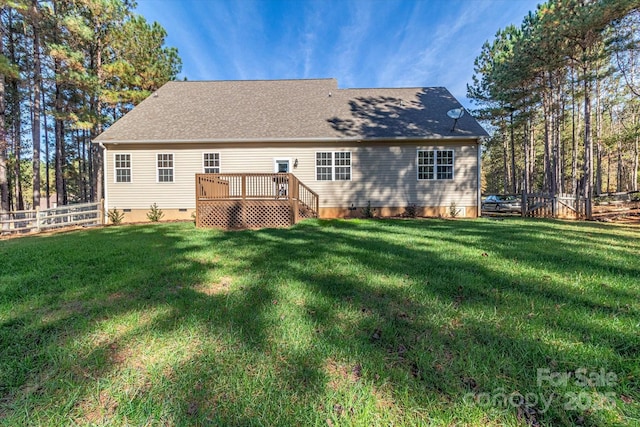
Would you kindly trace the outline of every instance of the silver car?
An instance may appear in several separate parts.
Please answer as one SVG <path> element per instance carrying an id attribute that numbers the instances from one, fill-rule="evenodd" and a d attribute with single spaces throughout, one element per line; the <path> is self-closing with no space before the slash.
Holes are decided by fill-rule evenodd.
<path id="1" fill-rule="evenodd" d="M 491 212 L 521 212 L 521 201 L 515 196 L 511 196 L 489 195 L 483 201 L 481 207 L 482 211 Z"/>

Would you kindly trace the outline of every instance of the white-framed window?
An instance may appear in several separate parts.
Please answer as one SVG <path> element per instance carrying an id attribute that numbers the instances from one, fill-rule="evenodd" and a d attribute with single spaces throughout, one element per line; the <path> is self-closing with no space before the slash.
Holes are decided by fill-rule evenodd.
<path id="1" fill-rule="evenodd" d="M 351 151 L 338 151 L 336 152 L 316 152 L 316 180 L 321 181 L 351 180 Z"/>
<path id="2" fill-rule="evenodd" d="M 441 180 L 452 180 L 454 176 L 454 150 L 440 150 L 436 152 L 436 179 Z"/>
<path id="3" fill-rule="evenodd" d="M 203 154 L 203 169 L 204 173 L 220 173 L 220 154 L 216 152 L 207 152 Z"/>
<path id="4" fill-rule="evenodd" d="M 454 150 L 417 150 L 417 180 L 452 180 L 454 177 Z"/>
<path id="5" fill-rule="evenodd" d="M 114 156 L 114 178 L 116 183 L 126 183 L 131 182 L 132 178 L 131 171 L 131 154 L 115 153 Z"/>
<path id="6" fill-rule="evenodd" d="M 157 156 L 157 182 L 174 182 L 174 158 L 173 154 L 165 153 L 158 153 Z"/>

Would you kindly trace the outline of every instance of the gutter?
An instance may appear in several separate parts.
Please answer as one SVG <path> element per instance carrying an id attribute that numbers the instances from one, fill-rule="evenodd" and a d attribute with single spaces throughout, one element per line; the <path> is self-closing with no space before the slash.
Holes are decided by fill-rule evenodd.
<path id="1" fill-rule="evenodd" d="M 455 136 L 436 135 L 427 137 L 387 137 L 365 138 L 360 137 L 338 138 L 249 138 L 245 139 L 239 138 L 217 139 L 152 139 L 130 140 L 117 140 L 91 141 L 100 145 L 107 144 L 147 144 L 170 143 L 288 143 L 323 142 L 327 143 L 332 142 L 354 142 L 358 143 L 369 142 L 414 142 L 438 140 L 474 140 L 478 141 L 480 137 L 478 135 L 470 136 Z"/>
<path id="2" fill-rule="evenodd" d="M 482 195 L 482 180 L 481 182 L 482 176 L 482 143 L 484 138 L 477 138 L 477 218 L 481 217 Z"/>
<path id="3" fill-rule="evenodd" d="M 107 224 L 108 214 L 108 193 L 107 182 L 108 184 L 107 175 L 107 150 L 105 146 L 104 146 L 102 142 L 97 142 L 102 149 L 103 163 L 103 178 L 104 198 L 103 215 L 104 213 L 103 224 Z M 95 141 L 92 142 L 96 143 Z"/>

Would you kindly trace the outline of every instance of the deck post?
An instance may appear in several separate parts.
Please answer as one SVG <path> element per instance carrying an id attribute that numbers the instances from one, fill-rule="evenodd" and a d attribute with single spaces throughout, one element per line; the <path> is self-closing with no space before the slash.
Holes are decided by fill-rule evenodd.
<path id="1" fill-rule="evenodd" d="M 297 178 L 290 173 L 288 174 L 289 184 L 289 196 L 290 204 L 292 211 L 292 225 L 296 224 L 299 220 L 299 201 L 298 203 L 299 195 L 299 187 Z"/>
<path id="2" fill-rule="evenodd" d="M 241 197 L 244 201 L 246 198 L 246 176 L 244 173 L 241 177 Z"/>

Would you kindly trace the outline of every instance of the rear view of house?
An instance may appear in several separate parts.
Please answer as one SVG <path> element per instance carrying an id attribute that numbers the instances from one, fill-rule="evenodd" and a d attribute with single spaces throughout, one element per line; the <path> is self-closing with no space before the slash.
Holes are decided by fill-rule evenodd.
<path id="1" fill-rule="evenodd" d="M 196 174 L 209 174 L 208 189 L 218 188 L 216 197 L 232 197 L 224 192 L 236 180 L 246 194 L 247 176 L 261 176 L 270 189 L 264 193 L 278 198 L 292 195 L 292 182 L 318 197 L 316 205 L 305 204 L 304 212 L 324 218 L 351 216 L 369 203 L 382 216 L 402 214 L 408 205 L 416 205 L 418 215 L 431 216 L 446 215 L 454 204 L 461 216 L 476 217 L 480 210 L 480 142 L 487 134 L 468 113 L 456 120 L 446 113 L 462 107 L 445 88 L 339 89 L 335 79 L 304 80 L 169 82 L 98 136 L 94 142 L 104 147 L 106 208 L 124 211 L 126 221 L 145 220 L 150 205 L 155 203 L 164 211 L 166 219 L 189 219 L 196 208 Z M 287 177 L 286 189 L 282 177 L 267 175 L 276 173 Z"/>

